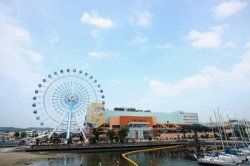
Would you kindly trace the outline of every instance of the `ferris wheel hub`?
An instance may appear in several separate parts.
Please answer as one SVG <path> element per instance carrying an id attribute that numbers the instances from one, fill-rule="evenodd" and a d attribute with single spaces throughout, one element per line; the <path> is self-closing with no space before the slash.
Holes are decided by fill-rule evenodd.
<path id="1" fill-rule="evenodd" d="M 70 101 L 74 101 L 75 100 L 75 96 L 74 95 L 70 95 L 69 98 Z"/>

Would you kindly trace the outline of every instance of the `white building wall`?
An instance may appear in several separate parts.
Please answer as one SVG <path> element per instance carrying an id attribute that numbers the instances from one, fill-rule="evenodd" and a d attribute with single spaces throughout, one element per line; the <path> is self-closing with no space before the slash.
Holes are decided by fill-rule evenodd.
<path id="1" fill-rule="evenodd" d="M 183 115 L 183 122 L 189 124 L 197 124 L 199 123 L 198 114 L 198 113 L 191 112 L 177 111 L 176 112 L 172 112 L 174 113 L 172 114 Z"/>

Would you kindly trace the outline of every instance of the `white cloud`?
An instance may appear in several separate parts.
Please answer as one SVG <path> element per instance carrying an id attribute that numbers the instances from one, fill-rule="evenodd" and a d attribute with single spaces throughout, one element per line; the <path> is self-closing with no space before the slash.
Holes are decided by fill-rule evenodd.
<path id="1" fill-rule="evenodd" d="M 205 78 L 199 75 L 195 75 L 195 76 L 185 78 L 177 83 L 176 84 L 172 84 L 164 83 L 158 80 L 150 80 L 149 84 L 150 86 L 150 88 L 153 94 L 160 97 L 165 97 L 169 98 L 174 97 L 185 91 L 193 89 L 201 89 L 209 86 L 209 81 Z"/>
<path id="2" fill-rule="evenodd" d="M 98 16 L 98 14 L 94 12 L 88 13 L 89 12 L 84 12 L 82 16 L 81 20 L 83 23 L 92 25 L 96 26 L 100 28 L 110 28 L 114 26 L 114 24 L 111 19 L 107 18 L 105 18 Z"/>
<path id="3" fill-rule="evenodd" d="M 240 1 L 234 0 L 230 0 L 232 1 L 226 1 L 213 8 L 212 9 L 213 13 L 216 18 L 222 19 L 238 13 L 244 9 L 247 5 L 247 3 L 239 0 Z"/>
<path id="4" fill-rule="evenodd" d="M 43 57 L 38 53 L 34 50 L 33 45 L 32 35 L 23 27 L 19 25 L 15 19 L 11 15 L 13 10 L 12 10 L 6 6 L 0 4 L 0 60 L 0 90 L 1 94 L 0 96 L 3 107 L 4 112 L 2 112 L 0 125 L 19 126 L 28 126 L 33 125 L 34 119 L 30 112 L 31 107 L 29 103 L 31 102 L 30 97 L 34 95 L 34 91 L 37 86 L 37 84 L 41 81 L 42 75 L 41 73 L 43 69 L 41 64 Z"/>
<path id="5" fill-rule="evenodd" d="M 148 38 L 144 36 L 136 36 L 130 43 L 130 44 L 135 45 L 140 44 L 144 44 L 148 42 Z"/>
<path id="6" fill-rule="evenodd" d="M 59 42 L 60 41 L 60 37 L 57 35 L 55 35 L 55 37 L 54 35 L 50 41 L 51 44 L 54 44 Z"/>
<path id="7" fill-rule="evenodd" d="M 234 92 L 238 94 L 242 92 L 242 94 L 250 90 L 250 48 L 248 48 L 240 62 L 237 63 L 225 70 L 223 70 L 215 66 L 207 66 L 203 67 L 200 71 L 190 76 L 185 77 L 176 81 L 175 83 L 164 82 L 158 79 L 154 79 L 151 77 L 146 77 L 145 79 L 148 83 L 148 87 L 145 93 L 141 91 L 141 97 L 133 103 L 136 105 L 145 106 L 145 108 L 152 108 L 155 110 L 163 110 L 162 105 L 171 107 L 172 101 L 174 104 L 173 109 L 177 108 L 185 103 L 184 105 L 190 103 L 191 106 L 196 105 L 195 102 L 203 102 L 201 100 L 214 98 L 221 95 L 217 93 L 230 92 Z M 173 102 L 178 102 L 189 95 L 191 98 L 195 98 L 195 101 L 190 101 L 193 99 L 188 99 L 181 104 L 175 103 Z M 218 104 L 215 100 L 214 103 Z M 201 97 L 201 99 L 198 98 Z"/>
<path id="8" fill-rule="evenodd" d="M 2 43 L 0 44 L 7 45 L 21 45 L 26 46 L 31 44 L 31 41 L 30 34 L 26 31 L 20 27 L 18 26 L 12 26 L 14 25 L 7 23 L 9 22 L 3 22 L 0 24 L 1 32 L 1 37 Z"/>
<path id="9" fill-rule="evenodd" d="M 35 82 L 40 80 L 39 76 L 40 64 L 43 60 L 43 56 L 33 50 L 32 49 L 32 41 L 30 33 L 22 27 L 15 23 L 15 20 L 6 13 L 4 6 L 0 6 L 0 17 L 2 21 L 0 23 L 0 53 L 1 51 L 0 58 L 0 79 L 8 85 L 14 84 L 19 86 L 17 86 L 19 90 L 26 93 L 30 88 L 35 86 Z M 6 90 L 1 88 L 1 92 Z"/>
<path id="10" fill-rule="evenodd" d="M 60 41 L 60 37 L 56 31 L 54 30 L 53 29 L 52 33 L 51 37 L 52 36 L 50 40 L 48 41 L 52 44 L 55 44 L 59 42 Z"/>
<path id="11" fill-rule="evenodd" d="M 235 48 L 236 47 L 236 43 L 231 41 L 224 43 L 224 47 L 227 48 Z"/>
<path id="12" fill-rule="evenodd" d="M 216 87 L 221 89 L 238 90 L 236 91 L 243 90 L 250 90 L 250 48 L 249 48 L 240 62 L 234 65 L 226 71 L 221 70 L 214 66 L 205 66 L 200 72 L 196 74 L 182 79 L 173 84 L 167 83 L 161 82 L 163 81 L 151 79 L 149 82 L 150 92 L 155 96 L 167 98 L 172 98 L 188 91 L 192 91 L 193 92 L 198 90 L 207 89 L 211 89 Z"/>
<path id="13" fill-rule="evenodd" d="M 43 60 L 44 59 L 42 55 L 38 53 L 32 52 L 27 53 L 29 54 L 31 60 L 36 63 L 41 63 Z"/>
<path id="14" fill-rule="evenodd" d="M 172 45 L 171 43 L 165 43 L 167 44 L 159 45 L 155 45 L 156 48 L 163 49 L 167 49 L 173 46 Z"/>
<path id="15" fill-rule="evenodd" d="M 117 54 L 111 52 L 107 52 L 97 51 L 91 51 L 93 52 L 88 52 L 87 55 L 88 56 L 92 58 L 96 58 L 96 59 L 108 57 L 113 57 Z"/>
<path id="16" fill-rule="evenodd" d="M 95 39 L 100 39 L 101 38 L 100 31 L 96 29 L 94 31 L 93 29 L 90 33 L 91 36 Z"/>
<path id="17" fill-rule="evenodd" d="M 210 27 L 210 30 L 206 32 L 200 32 L 196 30 L 193 30 L 188 34 L 187 39 L 192 41 L 192 46 L 195 48 L 211 48 L 220 46 L 221 42 L 221 35 L 226 27 L 228 26 L 224 25 L 221 25 L 223 26 Z"/>
<path id="18" fill-rule="evenodd" d="M 117 86 L 121 86 L 123 84 L 120 80 L 116 80 L 113 79 L 109 80 L 105 80 L 104 83 L 106 83 L 110 85 L 112 86 L 110 87 Z"/>
<path id="19" fill-rule="evenodd" d="M 250 38 L 244 46 L 245 49 L 250 49 Z"/>
<path id="20" fill-rule="evenodd" d="M 143 11 L 135 13 L 133 17 L 129 17 L 128 20 L 131 24 L 139 26 L 146 28 L 150 26 L 152 23 L 152 16 L 151 12 L 147 11 Z"/>
<path id="21" fill-rule="evenodd" d="M 139 12 L 137 15 L 138 19 L 137 20 L 137 25 L 144 27 L 147 27 L 151 25 L 152 19 L 152 15 L 149 11 L 145 11 L 143 12 Z"/>

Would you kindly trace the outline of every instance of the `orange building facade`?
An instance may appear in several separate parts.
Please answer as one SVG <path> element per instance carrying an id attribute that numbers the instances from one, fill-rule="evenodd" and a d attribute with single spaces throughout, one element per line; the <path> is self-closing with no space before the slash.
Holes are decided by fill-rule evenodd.
<path id="1" fill-rule="evenodd" d="M 132 123 L 146 123 L 147 125 L 147 127 L 153 127 L 153 125 L 156 125 L 156 118 L 154 117 L 149 117 L 151 116 L 148 117 L 144 116 L 146 117 L 140 116 L 142 117 L 134 116 L 121 116 L 117 117 L 110 117 L 110 119 L 109 123 L 111 127 L 115 125 L 121 125 L 123 126 L 128 125 Z"/>

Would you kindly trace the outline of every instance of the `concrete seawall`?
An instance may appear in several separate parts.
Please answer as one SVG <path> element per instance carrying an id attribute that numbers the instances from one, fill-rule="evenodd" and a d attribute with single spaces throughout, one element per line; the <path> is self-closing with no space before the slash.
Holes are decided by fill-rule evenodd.
<path id="1" fill-rule="evenodd" d="M 221 142 L 217 140 L 218 141 L 204 140 L 200 140 L 199 142 L 195 142 L 195 141 L 190 140 L 188 141 L 181 142 L 173 141 L 167 141 L 151 142 L 129 143 L 125 144 L 117 143 L 108 143 L 88 144 L 76 145 L 72 144 L 66 145 L 68 144 L 48 145 L 30 146 L 29 148 L 23 149 L 28 152 L 43 151 L 57 151 L 78 152 L 84 153 L 105 152 L 127 151 L 128 151 L 144 149 L 149 148 L 168 146 L 182 145 L 182 149 L 178 148 L 179 150 L 184 149 L 182 150 L 187 150 L 187 149 L 192 152 L 198 151 L 197 150 L 197 144 L 202 150 L 205 148 L 221 149 Z M 230 145 L 234 145 L 232 141 L 227 141 L 226 143 Z M 241 142 L 236 142 L 239 143 Z"/>
<path id="2" fill-rule="evenodd" d="M 26 148 L 25 151 L 29 152 L 42 151 L 59 151 L 76 152 L 87 153 L 104 152 L 108 152 L 125 151 L 136 150 L 149 148 L 167 146 L 181 145 L 183 144 L 173 143 L 139 143 L 135 144 L 104 144 L 84 145 L 47 145 L 31 146 L 30 148 Z M 185 149 L 182 145 L 181 148 Z"/>

